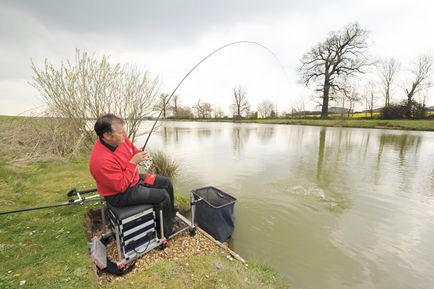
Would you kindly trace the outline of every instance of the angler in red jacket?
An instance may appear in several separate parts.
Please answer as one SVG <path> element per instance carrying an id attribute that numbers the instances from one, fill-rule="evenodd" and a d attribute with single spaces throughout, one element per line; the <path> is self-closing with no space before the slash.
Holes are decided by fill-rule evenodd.
<path id="1" fill-rule="evenodd" d="M 124 126 L 124 121 L 113 114 L 107 114 L 98 118 L 94 127 L 95 131 L 99 138 L 93 148 L 90 157 L 89 165 L 90 171 L 95 180 L 99 194 L 112 206 L 126 206 L 140 204 L 152 204 L 160 206 L 163 210 L 165 236 L 168 237 L 172 230 L 172 220 L 175 215 L 173 187 L 170 181 L 167 177 L 152 174 L 142 175 L 139 174 L 137 165 L 150 157 L 148 152 L 137 149 L 127 137 Z"/>

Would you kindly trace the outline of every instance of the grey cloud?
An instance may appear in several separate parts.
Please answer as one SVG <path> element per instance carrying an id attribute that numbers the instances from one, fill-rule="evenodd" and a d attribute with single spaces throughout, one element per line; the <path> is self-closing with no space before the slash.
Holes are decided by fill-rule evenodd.
<path id="1" fill-rule="evenodd" d="M 232 25 L 245 22 L 253 23 L 271 17 L 284 17 L 289 13 L 311 8 L 308 2 L 290 0 L 264 1 L 254 0 L 224 1 L 158 1 L 78 0 L 74 1 L 38 0 L 19 1 L 9 0 L 0 0 L 0 79 L 13 79 L 31 76 L 29 59 L 62 59 L 72 53 L 76 47 L 91 49 L 97 47 L 109 49 L 115 46 L 132 51 L 154 50 L 174 46 L 183 46 L 195 41 L 204 35 L 215 29 L 223 30 L 227 29 L 229 35 Z"/>
<path id="2" fill-rule="evenodd" d="M 24 11 L 42 23 L 48 28 L 65 30 L 73 32 L 114 35 L 135 42 L 144 42 L 151 46 L 157 44 L 183 42 L 193 39 L 204 31 L 217 26 L 223 26 L 263 17 L 281 15 L 309 6 L 306 2 L 298 4 L 302 1 L 249 1 L 245 0 L 237 1 L 123 1 L 110 0 L 104 1 L 87 0 L 69 1 L 46 0 L 42 1 L 21 1 L 5 0 L 4 4 L 10 7 Z"/>
<path id="3" fill-rule="evenodd" d="M 39 0 L 20 1 L 2 0 L 0 4 L 0 79 L 16 79 L 22 77 L 28 77 L 30 73 L 30 58 L 39 59 L 47 57 L 54 58 L 63 56 L 67 52 L 73 52 L 76 47 L 91 46 L 97 43 L 101 46 L 121 45 L 131 51 L 159 49 L 175 45 L 180 46 L 193 42 L 202 35 L 215 28 L 222 29 L 236 23 L 258 20 L 258 18 L 287 13 L 291 9 L 300 8 L 296 1 L 275 1 L 270 4 L 266 1 L 155 1 L 79 0 L 75 1 Z"/>

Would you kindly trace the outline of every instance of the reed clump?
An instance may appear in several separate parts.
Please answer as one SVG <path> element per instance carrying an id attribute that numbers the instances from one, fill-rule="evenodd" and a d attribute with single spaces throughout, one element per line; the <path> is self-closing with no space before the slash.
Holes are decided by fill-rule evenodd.
<path id="1" fill-rule="evenodd" d="M 150 166 L 150 171 L 156 174 L 162 175 L 170 178 L 171 179 L 175 178 L 178 174 L 179 172 L 179 166 L 175 161 L 171 159 L 164 153 L 160 151 L 155 151 L 157 152 L 151 152 L 152 162 L 153 160 L 151 167 Z"/>

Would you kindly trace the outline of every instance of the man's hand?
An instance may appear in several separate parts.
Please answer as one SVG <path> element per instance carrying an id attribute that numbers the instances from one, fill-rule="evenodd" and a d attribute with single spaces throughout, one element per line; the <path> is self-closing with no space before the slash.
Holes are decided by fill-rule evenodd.
<path id="1" fill-rule="evenodd" d="M 137 153 L 131 158 L 130 163 L 136 164 L 136 165 L 142 162 L 148 160 L 150 156 L 148 151 L 146 149 L 145 151 L 141 151 Z"/>

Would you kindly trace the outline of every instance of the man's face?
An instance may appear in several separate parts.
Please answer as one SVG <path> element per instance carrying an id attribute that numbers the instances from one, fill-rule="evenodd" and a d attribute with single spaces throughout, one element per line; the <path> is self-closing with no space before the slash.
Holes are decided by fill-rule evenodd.
<path id="1" fill-rule="evenodd" d="M 125 129 L 123 124 L 114 122 L 116 123 L 112 123 L 111 128 L 112 126 L 112 132 L 111 134 L 107 133 L 104 134 L 104 138 L 109 145 L 117 146 L 121 144 L 125 141 L 126 134 Z"/>

